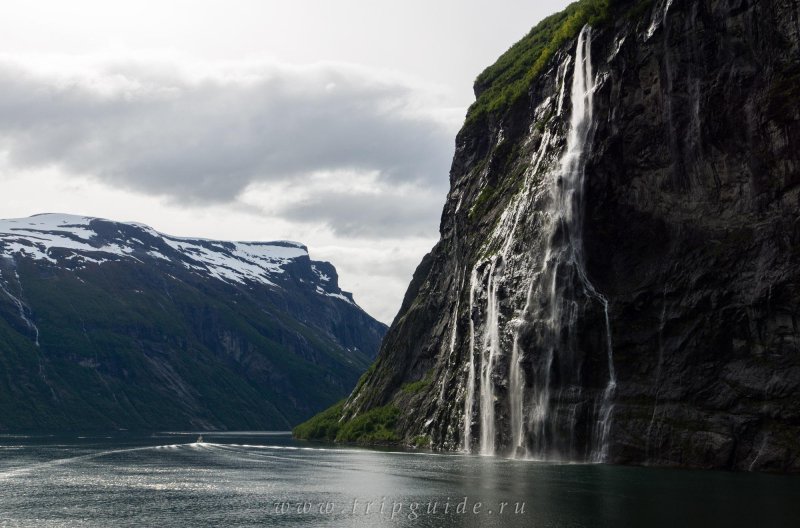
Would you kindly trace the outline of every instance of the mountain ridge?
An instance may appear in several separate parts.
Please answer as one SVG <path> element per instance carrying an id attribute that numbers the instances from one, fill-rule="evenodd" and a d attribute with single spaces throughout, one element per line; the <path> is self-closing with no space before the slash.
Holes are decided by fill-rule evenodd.
<path id="1" fill-rule="evenodd" d="M 0 220 L 0 365 L 7 381 L 0 385 L 0 429 L 17 430 L 200 428 L 245 429 L 285 429 L 343 396 L 374 357 L 386 327 L 360 309 L 350 293 L 339 289 L 337 272 L 331 263 L 311 260 L 306 246 L 292 241 L 234 242 L 166 235 L 142 224 L 52 213 L 21 219 Z"/>

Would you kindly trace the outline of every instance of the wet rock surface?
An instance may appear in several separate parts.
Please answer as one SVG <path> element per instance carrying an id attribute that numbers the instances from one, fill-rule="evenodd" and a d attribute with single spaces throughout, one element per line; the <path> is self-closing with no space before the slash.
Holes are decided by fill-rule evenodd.
<path id="1" fill-rule="evenodd" d="M 425 436 L 434 448 L 485 450 L 487 406 L 491 406 L 492 450 L 501 454 L 553 459 L 602 460 L 618 463 L 779 471 L 800 471 L 800 266 L 800 5 L 790 1 L 667 1 L 655 2 L 635 17 L 621 18 L 592 30 L 590 52 L 594 84 L 588 136 L 580 154 L 583 184 L 573 199 L 578 227 L 552 220 L 560 214 L 555 197 L 563 190 L 564 160 L 573 123 L 576 38 L 561 47 L 524 96 L 505 112 L 469 121 L 458 135 L 449 196 L 442 215 L 441 240 L 419 266 L 375 365 L 345 405 L 346 417 L 389 403 L 403 409 L 397 432 L 407 440 Z M 616 377 L 607 431 L 597 430 L 612 374 Z M 613 357 L 609 367 L 604 306 L 590 289 L 606 298 Z M 428 379 L 417 391 L 401 390 L 405 384 Z M 566 251 L 572 258 L 553 261 L 553 255 Z M 556 313 L 547 299 L 556 299 L 562 308 Z"/>

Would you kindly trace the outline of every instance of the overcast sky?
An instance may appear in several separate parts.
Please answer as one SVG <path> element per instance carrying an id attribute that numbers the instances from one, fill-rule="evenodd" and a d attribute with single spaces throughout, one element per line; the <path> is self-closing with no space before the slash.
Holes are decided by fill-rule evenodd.
<path id="1" fill-rule="evenodd" d="M 387 323 L 394 317 L 416 264 L 438 239 L 438 221 L 447 190 L 454 137 L 473 98 L 472 80 L 542 18 L 567 5 L 566 1 L 484 0 L 297 0 L 63 1 L 3 0 L 0 15 L 0 218 L 21 217 L 43 212 L 61 212 L 143 222 L 168 234 L 236 240 L 292 239 L 307 244 L 313 259 L 331 261 L 339 271 L 341 283 L 370 314 Z"/>

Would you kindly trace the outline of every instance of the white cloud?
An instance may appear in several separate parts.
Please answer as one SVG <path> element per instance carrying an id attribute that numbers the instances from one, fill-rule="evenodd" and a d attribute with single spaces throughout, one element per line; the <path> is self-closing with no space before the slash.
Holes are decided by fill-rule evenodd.
<path id="1" fill-rule="evenodd" d="M 566 0 L 531 2 L 496 0 L 488 10 L 484 2 L 459 0 L 388 2 L 309 0 L 293 2 L 177 0 L 128 2 L 30 0 L 4 3 L 0 29 L 0 109 L 0 216 L 17 217 L 50 210 L 146 222 L 167 233 L 225 239 L 295 239 L 308 244 L 314 258 L 330 259 L 339 269 L 341 282 L 369 312 L 387 322 L 394 316 L 415 266 L 437 238 L 438 216 L 445 197 L 454 136 L 472 99 L 472 79 L 540 19 L 566 4 Z M 436 87 L 421 84 L 418 79 L 438 83 Z"/>
<path id="2" fill-rule="evenodd" d="M 141 221 L 172 234 L 237 239 L 294 239 L 309 245 L 314 258 L 331 260 L 339 269 L 343 287 L 354 291 L 358 303 L 385 322 L 393 318 L 415 265 L 435 241 L 440 213 L 446 191 L 456 123 L 448 109 L 436 106 L 436 92 L 386 73 L 338 63 L 299 67 L 267 63 L 193 63 L 187 60 L 140 58 L 133 60 L 49 60 L 0 61 L 0 178 L 6 191 L 18 198 L 14 207 L 4 204 L 3 217 L 55 211 Z"/>
<path id="3" fill-rule="evenodd" d="M 42 72 L 0 60 L 0 147 L 8 153 L 8 162 L 17 167 L 59 166 L 64 172 L 86 175 L 105 183 L 145 193 L 168 197 L 177 202 L 233 202 L 250 184 L 264 182 L 302 182 L 316 171 L 344 170 L 374 173 L 384 182 L 429 188 L 445 186 L 454 130 L 433 111 L 425 113 L 426 93 L 398 79 L 361 68 L 338 64 L 295 67 L 276 64 L 227 64 L 189 68 L 163 62 L 118 60 L 96 65 L 94 70 L 73 72 Z"/>

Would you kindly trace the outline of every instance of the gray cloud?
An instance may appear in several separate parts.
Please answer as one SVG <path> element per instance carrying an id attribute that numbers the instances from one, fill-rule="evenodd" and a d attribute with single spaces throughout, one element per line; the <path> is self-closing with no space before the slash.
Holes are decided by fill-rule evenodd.
<path id="1" fill-rule="evenodd" d="M 382 237 L 387 238 L 402 236 L 430 236 L 435 233 L 442 207 L 442 195 L 414 188 L 414 192 L 402 192 L 395 190 L 383 193 L 339 192 L 314 194 L 309 198 L 285 205 L 279 214 L 286 219 L 309 223 L 324 223 L 330 226 L 335 234 L 347 237 L 378 238 Z"/>
<path id="2" fill-rule="evenodd" d="M 165 63 L 121 62 L 97 67 L 88 74 L 45 74 L 0 61 L 0 151 L 4 151 L 11 166 L 21 168 L 55 166 L 67 173 L 83 175 L 104 183 L 189 204 L 235 202 L 251 184 L 300 184 L 319 171 L 346 171 L 372 174 L 380 192 L 371 194 L 351 190 L 345 178 L 337 189 L 310 189 L 302 199 L 273 205 L 273 210 L 288 220 L 327 223 L 339 234 L 373 236 L 387 230 L 399 236 L 417 234 L 435 227 L 447 184 L 447 175 L 453 147 L 453 126 L 437 119 L 412 85 L 355 67 L 328 64 L 302 68 L 266 65 L 204 73 L 182 73 Z M 402 201 L 394 199 L 401 188 L 415 198 Z"/>

